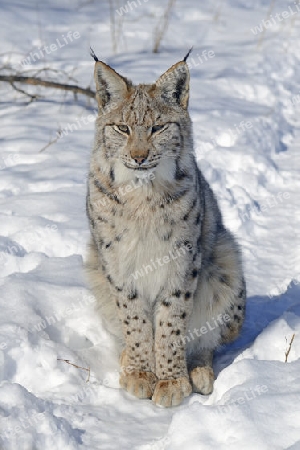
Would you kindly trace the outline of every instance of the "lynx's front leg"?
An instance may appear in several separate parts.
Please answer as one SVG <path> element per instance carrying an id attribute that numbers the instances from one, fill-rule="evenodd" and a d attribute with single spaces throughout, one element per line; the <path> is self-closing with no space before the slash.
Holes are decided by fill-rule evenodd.
<path id="1" fill-rule="evenodd" d="M 183 399 L 191 394 L 192 388 L 189 379 L 186 362 L 185 346 L 187 322 L 191 310 L 192 302 L 192 295 L 189 291 L 185 292 L 178 290 L 160 302 L 156 313 L 155 350 L 156 374 L 159 380 L 156 385 L 152 399 L 157 404 L 166 407 L 179 405 Z"/>
<path id="2" fill-rule="evenodd" d="M 126 346 L 121 356 L 120 362 L 121 366 L 120 385 L 130 393 L 139 398 L 151 398 L 154 390 L 157 379 L 155 375 L 155 366 L 153 348 L 153 336 L 152 323 L 148 318 L 144 309 L 143 304 L 136 291 L 133 291 L 126 296 L 120 295 L 117 304 L 119 311 L 119 316 L 122 323 L 123 330 Z"/>

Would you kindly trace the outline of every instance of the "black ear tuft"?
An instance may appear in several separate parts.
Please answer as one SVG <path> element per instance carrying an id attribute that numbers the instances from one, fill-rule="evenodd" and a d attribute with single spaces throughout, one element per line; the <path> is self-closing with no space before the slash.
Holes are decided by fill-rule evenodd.
<path id="1" fill-rule="evenodd" d="M 193 45 L 189 50 L 188 52 L 183 59 L 183 60 L 185 63 L 191 53 L 193 49 Z"/>
<path id="2" fill-rule="evenodd" d="M 99 60 L 95 53 L 94 54 L 94 49 L 93 51 L 92 47 L 90 47 L 90 55 L 94 60 L 95 62 L 99 61 Z"/>

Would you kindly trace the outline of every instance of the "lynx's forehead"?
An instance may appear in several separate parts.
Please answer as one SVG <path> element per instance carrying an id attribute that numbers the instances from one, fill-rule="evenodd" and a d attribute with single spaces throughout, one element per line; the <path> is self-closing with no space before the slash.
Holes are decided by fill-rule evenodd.
<path id="1" fill-rule="evenodd" d="M 152 87 L 151 85 L 139 85 L 134 87 L 130 97 L 126 99 L 126 102 L 122 112 L 122 117 L 125 123 L 139 125 L 151 126 L 156 119 L 159 114 L 153 110 L 154 99 L 150 94 Z"/>

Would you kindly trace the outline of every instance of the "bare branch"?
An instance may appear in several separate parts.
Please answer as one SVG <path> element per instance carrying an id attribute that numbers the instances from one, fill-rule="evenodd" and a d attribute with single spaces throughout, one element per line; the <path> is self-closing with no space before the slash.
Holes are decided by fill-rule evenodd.
<path id="1" fill-rule="evenodd" d="M 88 88 L 83 88 L 75 84 L 71 85 L 50 81 L 44 80 L 38 77 L 31 76 L 9 75 L 0 75 L 0 81 L 7 82 L 13 84 L 17 82 L 29 85 L 33 85 L 42 86 L 48 88 L 52 88 L 71 92 L 76 95 L 77 94 L 81 94 L 86 96 L 90 98 L 95 98 L 95 93 L 92 89 Z"/>
<path id="2" fill-rule="evenodd" d="M 285 353 L 285 363 L 287 363 L 288 358 L 292 345 L 293 342 L 295 337 L 295 332 L 292 336 L 291 340 L 289 344 L 289 346 L 286 352 Z"/>
<path id="3" fill-rule="evenodd" d="M 119 0 L 108 0 L 109 4 L 110 22 L 110 27 L 111 35 L 113 50 L 114 53 L 117 53 L 118 49 L 118 45 L 119 45 L 121 41 L 121 37 L 123 34 L 123 25 L 124 19 L 123 15 L 119 16 L 120 15 L 116 15 L 116 9 L 120 7 Z"/>
<path id="4" fill-rule="evenodd" d="M 174 7 L 176 0 L 169 0 L 165 11 L 161 19 L 161 20 L 157 26 L 154 33 L 154 38 L 153 53 L 158 53 L 161 42 L 167 30 L 172 9 Z"/>
<path id="5" fill-rule="evenodd" d="M 88 377 L 86 381 L 87 382 L 89 382 L 90 378 L 90 368 L 86 368 L 82 367 L 70 362 L 69 360 L 65 359 L 63 359 L 57 358 L 58 361 L 63 361 L 70 365 L 71 365 L 76 368 L 83 369 L 81 370 L 86 370 L 88 373 Z"/>

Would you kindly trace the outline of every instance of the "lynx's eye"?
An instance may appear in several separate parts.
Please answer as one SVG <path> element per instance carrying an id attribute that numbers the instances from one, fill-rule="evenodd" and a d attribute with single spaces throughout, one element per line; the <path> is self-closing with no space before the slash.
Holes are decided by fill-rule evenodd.
<path id="1" fill-rule="evenodd" d="M 152 135 L 153 134 L 163 129 L 164 127 L 164 125 L 154 125 L 152 128 L 151 133 L 152 131 Z"/>
<path id="2" fill-rule="evenodd" d="M 123 133 L 128 134 L 129 136 L 130 132 L 129 127 L 126 125 L 116 125 L 116 128 Z"/>

